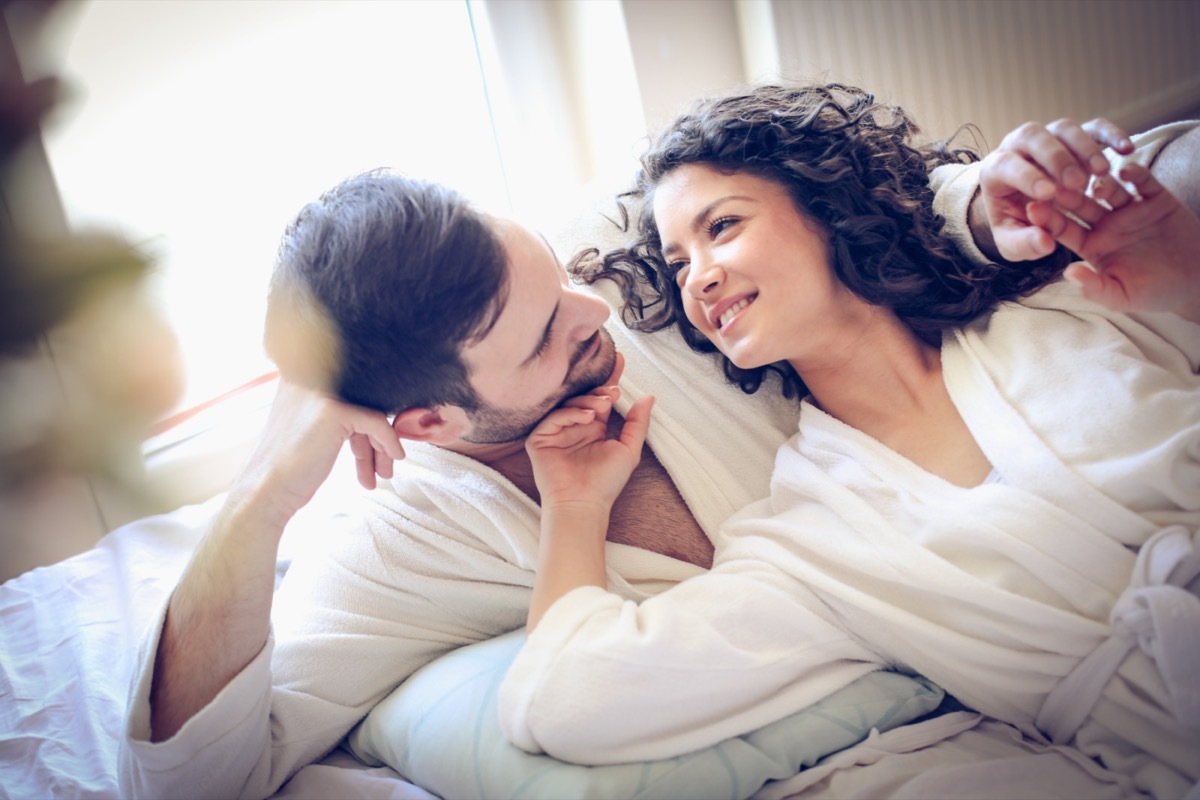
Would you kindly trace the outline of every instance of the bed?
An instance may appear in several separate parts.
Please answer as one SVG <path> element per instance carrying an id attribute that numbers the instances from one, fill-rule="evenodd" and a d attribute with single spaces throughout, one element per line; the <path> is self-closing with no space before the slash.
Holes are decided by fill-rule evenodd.
<path id="1" fill-rule="evenodd" d="M 523 753 L 502 740 L 495 716 L 495 689 L 520 641 L 520 631 L 454 652 L 420 670 L 379 706 L 343 746 L 298 772 L 275 796 L 281 798 L 600 798 L 979 798 L 1117 798 L 1138 796 L 1126 779 L 1103 769 L 1076 751 L 1032 741 L 1014 728 L 963 709 L 926 680 L 880 672 L 799 715 L 709 749 L 660 762 L 585 768 Z M 137 646 L 156 611 L 169 594 L 263 419 L 274 389 L 269 379 L 173 432 L 167 444 L 151 447 L 150 474 L 191 482 L 205 496 L 169 512 L 140 518 L 111 532 L 85 552 L 9 580 L 0 587 L 0 794 L 5 798 L 117 798 L 116 756 Z M 289 527 L 281 547 L 276 578 L 284 579 L 293 553 L 344 518 L 358 491 L 351 463 L 339 463 L 331 479 Z M 574 227 L 552 241 L 560 254 L 600 236 L 593 227 Z"/>
<path id="2" fill-rule="evenodd" d="M 610 775 L 519 753 L 487 728 L 487 712 L 494 709 L 494 687 L 518 639 L 504 637 L 475 650 L 466 648 L 412 676 L 408 693 L 387 699 L 376 722 L 392 728 L 392 748 L 378 748 L 369 764 L 342 748 L 300 772 L 276 794 L 281 798 L 361 797 L 423 799 L 437 797 L 896 797 L 1134 797 L 1129 786 L 1070 749 L 1041 746 L 1007 726 L 955 707 L 933 691 L 918 693 L 897 711 L 894 696 L 875 697 L 887 713 L 869 709 L 862 692 L 779 733 L 775 738 L 803 748 L 795 776 L 775 778 L 787 756 L 764 767 L 727 748 L 719 757 L 705 753 L 637 767 L 633 782 Z M 0 586 L 0 693 L 3 724 L 0 736 L 0 794 L 7 798 L 109 798 L 119 796 L 114 765 L 135 651 L 153 612 L 174 585 L 204 527 L 223 498 L 219 495 L 206 502 L 137 520 L 110 533 L 88 551 L 48 567 L 36 568 Z M 285 575 L 290 553 L 336 514 L 350 482 L 334 480 L 290 527 L 280 554 L 279 576 Z M 900 725 L 872 725 L 900 714 Z M 404 775 L 379 759 L 404 767 Z"/>
<path id="3" fill-rule="evenodd" d="M 803 748 L 795 775 L 776 779 L 785 757 L 764 767 L 729 749 L 719 757 L 704 753 L 635 768 L 640 775 L 632 781 L 589 770 L 519 753 L 486 727 L 494 704 L 494 687 L 517 640 L 503 637 L 479 653 L 466 648 L 414 675 L 407 695 L 389 697 L 377 722 L 393 726 L 392 748 L 375 754 L 405 768 L 404 774 L 374 758 L 367 764 L 343 748 L 301 771 L 275 795 L 280 798 L 589 797 L 923 797 L 1070 797 L 1113 798 L 1136 796 L 1122 780 L 1069 749 L 1038 745 L 1010 727 L 953 706 L 935 694 L 913 698 L 901 724 L 874 726 L 887 715 L 868 709 L 860 691 L 842 708 L 829 708 L 775 737 Z M 221 496 L 135 521 L 110 533 L 88 551 L 48 567 L 36 568 L 0 586 L 0 715 L 0 794 L 7 798 L 109 798 L 119 796 L 114 765 L 136 647 L 154 610 L 170 591 Z M 290 527 L 278 567 L 282 578 L 290 551 L 337 512 L 342 493 L 355 489 L 334 480 Z M 883 706 L 896 716 L 895 698 L 883 697 Z"/>

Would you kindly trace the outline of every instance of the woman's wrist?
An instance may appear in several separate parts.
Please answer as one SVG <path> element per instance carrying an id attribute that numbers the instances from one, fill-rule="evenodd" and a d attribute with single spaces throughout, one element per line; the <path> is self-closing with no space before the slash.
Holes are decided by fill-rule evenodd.
<path id="1" fill-rule="evenodd" d="M 527 632 L 531 632 L 548 609 L 560 598 L 574 589 L 586 586 L 607 587 L 606 566 L 604 551 L 609 519 L 609 505 L 589 502 L 566 502 L 543 507 L 536 578 L 527 623 Z"/>

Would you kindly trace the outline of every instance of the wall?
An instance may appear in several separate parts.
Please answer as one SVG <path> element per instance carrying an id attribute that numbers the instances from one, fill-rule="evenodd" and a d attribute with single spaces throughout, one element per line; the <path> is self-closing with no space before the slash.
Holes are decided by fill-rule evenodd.
<path id="1" fill-rule="evenodd" d="M 1065 115 L 1083 120 L 1103 115 L 1135 131 L 1200 109 L 1200 3 L 1163 0 L 975 0 L 966 3 L 937 0 L 772 0 L 780 72 L 788 78 L 833 79 L 855 83 L 909 109 L 932 136 L 946 136 L 964 122 L 973 122 L 982 130 L 987 144 L 994 147 L 1005 133 L 1027 119 L 1048 121 Z"/>
<path id="2" fill-rule="evenodd" d="M 1133 131 L 1200 112 L 1200 2 L 1173 0 L 849 0 L 621 0 L 646 124 L 653 131 L 696 96 L 727 90 L 744 83 L 782 77 L 799 80 L 837 80 L 862 85 L 884 100 L 906 106 L 931 135 L 946 136 L 966 121 L 978 125 L 989 149 L 1022 121 L 1107 116 Z"/>
<path id="3" fill-rule="evenodd" d="M 744 82 L 745 78 L 735 5 L 731 0 L 623 0 L 624 15 L 646 123 L 653 130 L 667 123 L 695 97 L 728 89 Z"/>

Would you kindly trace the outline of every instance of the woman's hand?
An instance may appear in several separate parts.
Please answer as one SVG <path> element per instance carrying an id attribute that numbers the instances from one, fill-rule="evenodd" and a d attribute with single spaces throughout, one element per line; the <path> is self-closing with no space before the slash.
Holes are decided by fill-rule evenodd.
<path id="1" fill-rule="evenodd" d="M 1160 184 L 1147 168 L 1137 165 L 1124 166 L 1119 176 L 1136 194 L 1109 176 L 1094 182 L 1093 192 L 1104 204 L 1081 198 L 1074 206 L 1044 202 L 1030 203 L 1028 211 L 1031 222 L 1086 260 L 1067 267 L 1066 276 L 1080 285 L 1084 296 L 1117 311 L 1170 311 L 1200 324 L 1200 219 Z"/>
<path id="2" fill-rule="evenodd" d="M 639 461 L 649 425 L 653 397 L 648 396 L 633 404 L 617 438 L 608 438 L 608 421 L 620 391 L 616 385 L 624 366 L 620 354 L 608 385 L 571 400 L 548 415 L 527 439 L 526 448 L 531 460 L 541 500 L 542 513 L 537 570 L 527 622 L 527 632 L 532 632 L 548 609 L 566 593 L 583 586 L 606 587 L 605 545 L 611 508 Z"/>
<path id="3" fill-rule="evenodd" d="M 1054 238 L 1029 218 L 1028 207 L 1031 202 L 1051 203 L 1063 208 L 1078 209 L 1099 203 L 1086 195 L 1090 177 L 1108 174 L 1110 166 L 1102 148 L 1110 147 L 1119 154 L 1132 153 L 1133 144 L 1123 130 L 1107 120 L 1098 118 L 1081 125 L 1069 119 L 1061 119 L 1044 126 L 1036 123 L 1026 123 L 1007 135 L 998 148 L 984 159 L 980 175 L 980 196 L 971 209 L 971 227 L 982 249 L 991 257 L 1013 262 L 1036 260 L 1052 253 L 1056 245 Z"/>
<path id="4" fill-rule="evenodd" d="M 621 391 L 616 384 L 623 369 L 623 361 L 619 353 L 617 363 L 607 385 L 567 401 L 564 405 L 548 414 L 527 439 L 526 448 L 532 463 L 543 509 L 566 504 L 590 504 L 609 509 L 639 462 L 648 427 L 653 397 L 646 397 L 634 404 L 625 420 L 618 438 L 608 439 L 608 421 Z"/>

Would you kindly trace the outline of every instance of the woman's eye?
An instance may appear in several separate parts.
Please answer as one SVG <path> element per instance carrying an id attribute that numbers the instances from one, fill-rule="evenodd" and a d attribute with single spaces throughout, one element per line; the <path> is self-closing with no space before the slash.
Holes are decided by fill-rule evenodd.
<path id="1" fill-rule="evenodd" d="M 712 237 L 716 237 L 730 226 L 736 222 L 735 217 L 723 217 L 712 221 L 706 226 L 708 234 Z"/>
<path id="2" fill-rule="evenodd" d="M 676 261 L 668 265 L 669 270 L 674 276 L 675 283 L 681 287 L 685 284 L 688 268 L 688 262 L 680 261 Z"/>

